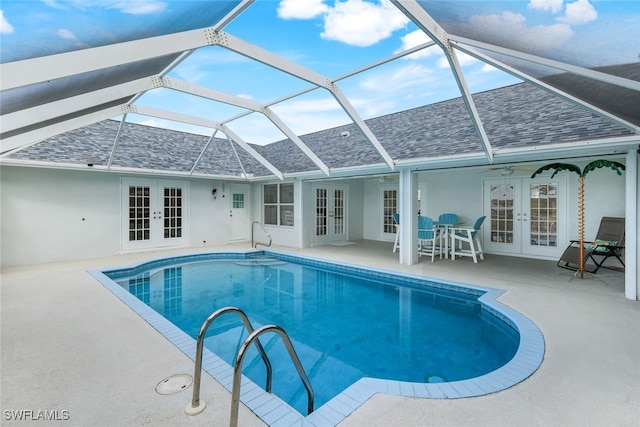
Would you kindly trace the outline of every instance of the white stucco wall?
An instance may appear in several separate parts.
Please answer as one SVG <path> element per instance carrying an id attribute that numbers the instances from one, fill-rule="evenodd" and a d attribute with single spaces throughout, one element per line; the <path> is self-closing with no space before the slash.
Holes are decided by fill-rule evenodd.
<path id="1" fill-rule="evenodd" d="M 3 267 L 107 256 L 119 253 L 121 249 L 121 175 L 94 171 L 81 171 L 8 166 L 2 166 L 0 170 L 1 186 L 1 259 Z M 188 246 L 203 247 L 229 242 L 228 214 L 229 198 L 212 200 L 211 188 L 222 183 L 214 181 L 193 179 L 189 181 L 189 209 Z"/>
<path id="2" fill-rule="evenodd" d="M 32 264 L 74 259 L 95 257 L 117 253 L 120 245 L 120 235 L 113 230 L 120 230 L 120 185 L 119 177 L 109 174 L 3 166 L 1 170 L 1 180 L 2 220 L 1 224 L 2 242 L 2 266 L 8 266 Z"/>

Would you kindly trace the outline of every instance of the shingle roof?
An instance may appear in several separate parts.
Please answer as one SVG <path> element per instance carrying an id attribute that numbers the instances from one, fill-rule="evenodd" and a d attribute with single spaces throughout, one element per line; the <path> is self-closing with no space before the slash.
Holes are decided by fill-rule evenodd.
<path id="1" fill-rule="evenodd" d="M 496 149 L 507 147 L 526 147 L 632 135 L 633 131 L 526 83 L 474 94 L 473 98 L 491 144 Z M 400 160 L 458 154 L 482 152 L 482 147 L 461 97 L 367 120 L 367 125 L 393 159 Z M 127 123 L 124 128 L 112 161 L 113 166 L 170 171 L 190 172 L 210 138 L 205 136 Z M 19 151 L 9 157 L 13 158 L 81 164 L 107 165 L 119 124 L 111 119 L 61 134 Z M 384 163 L 381 156 L 355 125 L 351 124 L 300 136 L 301 140 L 324 162 L 331 168 L 362 166 Z M 271 175 L 269 171 L 234 142 L 235 152 L 227 139 L 214 138 L 193 173 L 238 176 L 244 171 L 238 162 L 239 157 L 245 172 L 259 177 Z M 318 170 L 315 164 L 291 141 L 287 139 L 264 146 L 253 147 L 283 173 L 295 173 Z"/>

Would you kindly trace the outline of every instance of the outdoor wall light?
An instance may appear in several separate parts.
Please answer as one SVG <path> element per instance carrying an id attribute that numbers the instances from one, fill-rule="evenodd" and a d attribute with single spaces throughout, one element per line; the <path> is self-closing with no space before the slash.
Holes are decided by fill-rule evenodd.
<path id="1" fill-rule="evenodd" d="M 214 199 L 216 199 L 217 193 L 217 188 L 213 188 L 212 190 L 212 194 L 214 197 Z"/>

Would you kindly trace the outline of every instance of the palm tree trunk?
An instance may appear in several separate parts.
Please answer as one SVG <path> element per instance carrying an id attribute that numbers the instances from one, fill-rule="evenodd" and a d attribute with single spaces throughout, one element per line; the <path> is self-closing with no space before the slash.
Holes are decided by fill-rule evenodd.
<path id="1" fill-rule="evenodd" d="M 584 202 L 584 183 L 585 177 L 581 175 L 579 178 L 579 237 L 580 241 L 579 252 L 579 268 L 578 272 L 581 279 L 584 275 L 584 214 L 585 209 Z"/>

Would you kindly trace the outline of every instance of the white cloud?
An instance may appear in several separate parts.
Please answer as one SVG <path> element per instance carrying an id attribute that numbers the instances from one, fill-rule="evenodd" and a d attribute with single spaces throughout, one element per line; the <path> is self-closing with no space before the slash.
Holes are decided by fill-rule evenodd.
<path id="1" fill-rule="evenodd" d="M 350 121 L 340 106 L 335 99 L 327 97 L 328 98 L 317 98 L 295 99 L 274 105 L 270 107 L 283 122 L 287 124 L 297 135 L 301 135 L 338 126 L 349 122 Z"/>
<path id="2" fill-rule="evenodd" d="M 562 9 L 564 4 L 564 0 L 531 0 L 527 7 L 538 10 L 549 11 L 553 13 L 559 13 Z"/>
<path id="3" fill-rule="evenodd" d="M 310 19 L 323 14 L 327 12 L 329 8 L 327 5 L 323 4 L 323 0 L 282 0 L 279 5 L 277 11 L 278 17 L 285 19 Z"/>
<path id="4" fill-rule="evenodd" d="M 0 10 L 0 34 L 10 34 L 14 32 L 14 28 L 5 18 L 2 10 Z"/>
<path id="5" fill-rule="evenodd" d="M 388 37 L 395 31 L 404 27 L 410 20 L 400 12 L 386 0 L 382 0 L 377 4 L 365 2 L 361 0 L 348 0 L 343 2 L 337 2 L 334 7 L 329 9 L 325 16 L 324 29 L 320 36 L 326 39 L 338 41 L 351 45 L 363 47 L 370 46 Z"/>
<path id="6" fill-rule="evenodd" d="M 155 14 L 163 12 L 167 7 L 166 1 L 152 0 L 67 0 L 63 1 L 51 0 L 42 0 L 47 6 L 57 9 L 63 9 L 74 8 L 84 10 L 94 7 L 94 8 L 115 9 L 120 11 L 125 14 L 138 15 Z"/>
<path id="7" fill-rule="evenodd" d="M 489 64 L 484 64 L 481 69 L 482 72 L 492 72 L 499 71 L 498 69 L 493 66 Z"/>
<path id="8" fill-rule="evenodd" d="M 57 34 L 60 37 L 67 40 L 77 40 L 77 38 L 74 33 L 73 34 L 70 30 L 64 29 L 59 29 Z"/>
<path id="9" fill-rule="evenodd" d="M 148 120 L 143 120 L 139 122 L 139 124 L 147 126 L 162 128 L 166 129 L 170 128 L 170 122 L 164 120 L 150 119 L 146 119 Z"/>
<path id="10" fill-rule="evenodd" d="M 54 0 L 41 0 L 48 6 L 57 9 L 65 9 L 65 6 Z"/>
<path id="11" fill-rule="evenodd" d="M 431 41 L 431 39 L 421 30 L 415 30 L 401 37 L 402 46 L 393 53 L 398 53 Z M 419 59 L 442 53 L 441 49 L 436 46 L 431 46 L 433 47 L 425 48 L 406 57 L 410 59 Z"/>
<path id="12" fill-rule="evenodd" d="M 502 14 L 482 15 L 477 15 L 470 18 L 470 23 L 473 27 L 482 29 L 484 35 L 491 39 L 499 40 L 509 45 L 516 46 L 529 46 L 536 50 L 546 50 L 556 48 L 572 38 L 574 34 L 570 26 L 565 23 L 549 25 L 539 25 L 531 27 L 527 26 L 526 19 L 523 15 L 510 12 L 503 12 Z"/>
<path id="13" fill-rule="evenodd" d="M 212 64 L 223 65 L 247 63 L 252 62 L 248 58 L 226 49 L 218 47 L 209 47 L 199 49 L 192 54 L 175 69 L 172 74 L 184 80 L 195 82 L 200 82 L 210 77 L 214 74 Z"/>
<path id="14" fill-rule="evenodd" d="M 478 62 L 477 59 L 465 53 L 457 51 L 456 54 L 459 63 L 461 67 L 469 66 L 474 64 Z M 449 62 L 444 55 L 438 60 L 437 64 L 439 68 L 450 68 Z"/>
<path id="15" fill-rule="evenodd" d="M 209 136 L 213 134 L 214 130 L 208 128 L 184 123 L 152 118 L 140 120 L 138 117 L 145 117 L 143 116 L 127 116 L 129 117 L 127 121 L 147 126 L 158 128 L 174 130 L 184 132 Z"/>
<path id="16" fill-rule="evenodd" d="M 597 12 L 588 0 L 578 0 L 574 2 L 567 4 L 565 14 L 563 17 L 558 18 L 558 21 L 566 23 L 570 25 L 578 25 L 587 23 L 597 19 Z"/>
<path id="17" fill-rule="evenodd" d="M 124 13 L 134 15 L 140 15 L 155 14 L 163 12 L 167 6 L 166 2 L 154 0 L 126 0 L 122 1 L 117 1 L 107 8 L 117 9 Z"/>
<path id="18" fill-rule="evenodd" d="M 370 46 L 388 37 L 395 31 L 402 28 L 409 23 L 409 19 L 387 0 L 380 0 L 376 3 L 362 0 L 354 0 L 336 1 L 332 7 L 326 4 L 321 0 L 281 0 L 277 10 L 279 17 L 283 19 L 311 19 L 323 15 L 323 30 L 320 35 L 323 39 L 337 41 L 350 45 L 362 47 Z"/>

